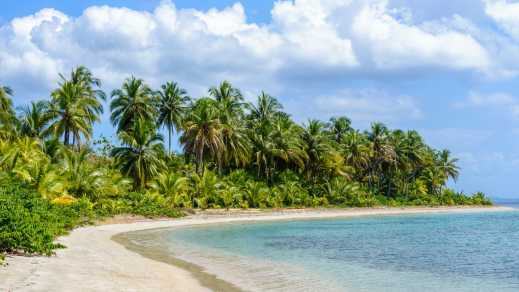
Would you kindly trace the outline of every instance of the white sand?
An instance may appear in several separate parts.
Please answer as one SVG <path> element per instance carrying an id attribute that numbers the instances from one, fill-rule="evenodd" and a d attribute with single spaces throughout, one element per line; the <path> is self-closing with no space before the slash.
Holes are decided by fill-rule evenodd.
<path id="1" fill-rule="evenodd" d="M 402 208 L 358 209 L 341 209 L 265 211 L 231 212 L 206 212 L 175 220 L 144 220 L 139 222 L 85 227 L 76 229 L 69 235 L 58 240 L 68 247 L 58 251 L 55 257 L 33 257 L 11 256 L 7 257 L 8 266 L 0 267 L 0 291 L 191 291 L 210 291 L 204 287 L 189 272 L 175 266 L 149 259 L 129 250 L 110 239 L 114 235 L 125 232 L 157 228 L 243 221 L 255 221 L 365 216 L 370 215 L 387 215 L 425 213 L 506 211 L 511 209 L 503 207 L 477 208 L 464 207 L 454 208 Z"/>

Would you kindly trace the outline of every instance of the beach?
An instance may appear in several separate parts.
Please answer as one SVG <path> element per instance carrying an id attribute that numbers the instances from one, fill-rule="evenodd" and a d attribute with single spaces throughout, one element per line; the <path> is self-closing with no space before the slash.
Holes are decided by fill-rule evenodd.
<path id="1" fill-rule="evenodd" d="M 7 291 L 196 291 L 233 290 L 232 283 L 226 283 L 210 275 L 203 275 L 203 271 L 193 272 L 180 265 L 152 259 L 149 255 L 144 256 L 129 249 L 113 239 L 119 234 L 128 232 L 161 228 L 170 228 L 209 224 L 218 224 L 234 222 L 247 222 L 281 220 L 295 220 L 383 215 L 443 213 L 495 212 L 512 210 L 506 207 L 457 207 L 419 208 L 375 208 L 333 209 L 298 209 L 261 211 L 257 210 L 234 210 L 230 211 L 218 210 L 200 212 L 178 219 L 149 220 L 145 219 L 112 221 L 104 224 L 79 228 L 58 240 L 68 248 L 57 250 L 56 256 L 48 257 L 36 256 L 30 257 L 8 255 L 6 261 L 7 265 L 0 268 L 0 291 Z"/>

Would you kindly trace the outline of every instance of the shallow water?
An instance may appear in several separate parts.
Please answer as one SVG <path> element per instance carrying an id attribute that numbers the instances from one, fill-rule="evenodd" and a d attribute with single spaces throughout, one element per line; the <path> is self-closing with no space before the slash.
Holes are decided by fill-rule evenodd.
<path id="1" fill-rule="evenodd" d="M 263 223 L 230 224 L 161 231 L 164 250 L 183 260 L 197 264 L 207 271 L 246 290 L 259 291 L 414 291 L 420 290 L 429 291 L 519 291 L 519 212 L 498 212 L 494 213 L 383 216 L 359 218 L 275 222 Z"/>

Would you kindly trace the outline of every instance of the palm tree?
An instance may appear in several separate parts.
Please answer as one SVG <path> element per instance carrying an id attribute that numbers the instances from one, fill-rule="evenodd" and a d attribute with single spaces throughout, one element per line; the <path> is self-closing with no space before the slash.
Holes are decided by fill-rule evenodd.
<path id="1" fill-rule="evenodd" d="M 332 117 L 328 126 L 330 132 L 335 142 L 340 143 L 342 139 L 346 134 L 348 132 L 352 130 L 351 127 L 351 120 L 346 117 Z"/>
<path id="2" fill-rule="evenodd" d="M 119 132 L 119 138 L 122 142 L 123 146 L 112 149 L 112 155 L 116 160 L 116 164 L 124 174 L 129 176 L 134 179 L 134 187 L 140 189 L 144 188 L 149 180 L 153 177 L 158 174 L 160 169 L 165 167 L 164 162 L 160 158 L 163 148 L 162 146 L 163 138 L 160 134 L 156 133 L 155 125 L 141 119 L 137 119 L 133 124 L 131 129 Z"/>
<path id="3" fill-rule="evenodd" d="M 253 120 L 257 127 L 265 130 L 265 128 L 274 117 L 280 113 L 283 108 L 277 99 L 263 92 L 257 97 L 257 105 L 249 104 L 248 106 L 250 110 L 250 118 Z"/>
<path id="4" fill-rule="evenodd" d="M 12 131 L 14 127 L 13 121 L 14 119 L 14 114 L 12 101 L 10 97 L 14 94 L 10 87 L 0 85 L 0 136 L 4 137 L 4 138 L 8 136 L 12 136 Z"/>
<path id="5" fill-rule="evenodd" d="M 218 111 L 214 100 L 209 98 L 201 98 L 196 101 L 186 119 L 184 126 L 184 134 L 179 138 L 185 153 L 195 158 L 197 173 L 203 173 L 205 166 L 203 161 L 210 159 L 218 164 L 221 158 L 224 150 L 224 146 L 221 135 L 222 126 L 218 117 Z"/>
<path id="6" fill-rule="evenodd" d="M 218 87 L 213 87 L 209 89 L 209 95 L 215 99 L 219 118 L 221 125 L 221 132 L 222 142 L 224 146 L 224 151 L 222 154 L 222 158 L 218 166 L 219 173 L 221 174 L 223 166 L 228 166 L 231 162 L 238 166 L 246 165 L 250 150 L 250 144 L 245 133 L 245 128 L 242 122 L 243 114 L 243 97 L 240 91 L 227 81 L 223 81 Z"/>
<path id="7" fill-rule="evenodd" d="M 61 169 L 60 175 L 67 180 L 67 190 L 77 197 L 86 196 L 91 197 L 96 195 L 96 191 L 100 185 L 103 185 L 105 178 L 101 170 L 93 168 L 90 160 L 92 154 L 90 150 L 86 148 L 83 148 L 76 152 L 66 147 L 62 147 L 58 152 Z"/>
<path id="8" fill-rule="evenodd" d="M 67 81 L 52 93 L 52 98 L 49 110 L 49 115 L 51 122 L 49 126 L 50 131 L 57 137 L 63 136 L 63 141 L 66 146 L 70 144 L 71 133 L 75 142 L 80 143 L 81 134 L 87 141 L 91 137 L 93 129 L 92 121 L 99 121 L 99 110 L 100 102 L 94 97 L 90 96 L 82 85 Z M 93 115 L 94 111 L 98 115 Z"/>
<path id="9" fill-rule="evenodd" d="M 49 107 L 49 103 L 45 101 L 33 101 L 30 105 L 22 107 L 20 111 L 21 112 L 19 117 L 20 125 L 20 133 L 25 136 L 43 138 L 48 132 L 47 128 L 50 118 L 48 111 Z"/>
<path id="10" fill-rule="evenodd" d="M 392 146 L 389 142 L 389 131 L 385 125 L 381 123 L 373 123 L 370 132 L 367 133 L 368 141 L 369 139 L 371 145 L 370 158 L 370 162 L 368 166 L 369 170 L 369 181 L 370 187 L 373 187 L 373 181 L 377 180 L 378 184 L 378 188 L 380 191 L 380 184 L 384 178 L 383 176 L 382 169 L 384 163 L 393 163 L 395 158 L 394 148 Z"/>
<path id="11" fill-rule="evenodd" d="M 365 136 L 357 130 L 350 132 L 345 136 L 341 145 L 346 164 L 350 165 L 354 168 L 357 178 L 357 180 L 361 180 L 361 176 L 368 166 L 370 154 L 370 150 L 368 146 L 368 142 Z"/>
<path id="12" fill-rule="evenodd" d="M 323 133 L 324 124 L 317 120 L 310 120 L 304 129 L 301 138 L 305 152 L 307 153 L 308 158 L 305 169 L 309 178 L 311 177 L 315 179 L 317 174 L 322 170 L 323 163 L 323 159 L 325 155 L 330 149 L 329 145 L 326 138 Z"/>
<path id="13" fill-rule="evenodd" d="M 6 86 L 0 86 L 0 115 L 12 114 L 13 113 L 12 106 L 12 101 L 10 97 L 13 95 L 13 91 L 10 87 Z"/>
<path id="14" fill-rule="evenodd" d="M 133 76 L 127 79 L 126 79 L 121 89 L 117 89 L 112 91 L 111 95 L 113 99 L 110 106 L 111 108 L 111 120 L 114 126 L 117 126 L 117 132 L 126 131 L 133 128 L 133 125 L 139 120 L 153 121 L 156 113 L 156 100 L 151 89 L 146 85 L 142 79 L 138 79 Z"/>
<path id="15" fill-rule="evenodd" d="M 438 153 L 438 157 L 437 166 L 445 178 L 446 179 L 452 178 L 455 182 L 459 176 L 459 168 L 456 164 L 459 160 L 455 158 L 451 158 L 451 154 L 449 150 L 445 149 Z"/>
<path id="16" fill-rule="evenodd" d="M 171 155 L 171 138 L 173 129 L 175 129 L 178 133 L 181 128 L 187 105 L 190 99 L 187 95 L 187 91 L 179 87 L 177 83 L 173 82 L 168 82 L 160 87 L 162 90 L 158 92 L 159 99 L 158 104 L 158 125 L 166 127 L 168 131 L 168 151 Z"/>
<path id="17" fill-rule="evenodd" d="M 218 102 L 223 101 L 243 101 L 243 97 L 241 91 L 233 86 L 230 82 L 226 81 L 224 81 L 217 87 L 211 87 L 208 91 L 211 97 L 215 98 Z"/>

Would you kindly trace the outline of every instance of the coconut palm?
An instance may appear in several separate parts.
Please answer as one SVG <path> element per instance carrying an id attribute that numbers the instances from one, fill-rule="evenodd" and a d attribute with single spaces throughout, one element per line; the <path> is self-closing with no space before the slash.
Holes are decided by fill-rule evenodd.
<path id="1" fill-rule="evenodd" d="M 332 117 L 328 125 L 328 129 L 333 139 L 336 143 L 340 143 L 343 138 L 346 134 L 348 132 L 352 130 L 351 127 L 351 120 L 346 117 Z"/>
<path id="2" fill-rule="evenodd" d="M 250 111 L 250 118 L 254 121 L 255 125 L 259 128 L 265 129 L 269 123 L 274 117 L 280 113 L 283 108 L 281 104 L 277 99 L 263 92 L 258 96 L 256 105 L 252 104 L 248 104 Z"/>
<path id="3" fill-rule="evenodd" d="M 27 105 L 21 108 L 19 117 L 20 125 L 20 134 L 30 137 L 44 138 L 48 133 L 47 127 L 49 123 L 50 117 L 48 110 L 50 106 L 48 102 L 44 101 L 34 101 L 29 105 Z"/>
<path id="4" fill-rule="evenodd" d="M 208 92 L 209 92 L 210 96 L 217 100 L 218 102 L 225 101 L 243 101 L 243 97 L 241 91 L 233 86 L 230 82 L 226 81 L 224 81 L 217 87 L 211 87 Z"/>
<path id="5" fill-rule="evenodd" d="M 144 188 L 151 178 L 157 175 L 161 169 L 165 167 L 163 160 L 160 159 L 163 149 L 162 144 L 163 138 L 160 134 L 156 133 L 155 125 L 144 120 L 138 119 L 133 124 L 131 129 L 119 132 L 119 139 L 124 145 L 116 147 L 112 150 L 112 156 L 116 159 L 116 164 L 124 174 L 134 179 L 134 187 L 140 189 Z"/>
<path id="6" fill-rule="evenodd" d="M 13 114 L 12 103 L 11 96 L 13 95 L 13 91 L 10 87 L 6 86 L 0 86 L 0 115 L 6 115 Z"/>
<path id="7" fill-rule="evenodd" d="M 222 126 L 218 117 L 218 111 L 214 100 L 209 98 L 201 98 L 196 101 L 186 119 L 184 126 L 184 131 L 180 139 L 182 145 L 185 153 L 195 159 L 197 173 L 203 173 L 205 166 L 205 161 L 210 160 L 218 164 L 221 160 L 225 145 L 224 146 L 221 134 Z"/>
<path id="8" fill-rule="evenodd" d="M 52 121 L 49 129 L 57 137 L 63 136 L 64 144 L 69 146 L 72 137 L 72 145 L 80 146 L 82 136 L 86 141 L 90 140 L 92 134 L 93 124 L 100 121 L 100 117 L 103 112 L 103 107 L 101 101 L 106 99 L 104 92 L 99 89 L 101 83 L 86 67 L 80 66 L 71 71 L 70 79 L 66 79 L 64 75 L 60 74 L 61 81 L 58 88 L 51 93 L 52 99 L 49 108 L 49 114 L 45 116 Z"/>
<path id="9" fill-rule="evenodd" d="M 455 182 L 459 176 L 459 168 L 456 164 L 459 160 L 455 158 L 451 158 L 451 154 L 449 150 L 445 149 L 446 150 L 443 150 L 437 154 L 438 157 L 437 166 L 445 178 L 446 179 L 452 178 Z"/>
<path id="10" fill-rule="evenodd" d="M 178 133 L 180 130 L 182 125 L 182 121 L 186 112 L 188 103 L 190 99 L 187 95 L 187 91 L 179 87 L 177 83 L 173 82 L 169 82 L 161 86 L 161 90 L 157 93 L 159 98 L 158 103 L 158 125 L 161 126 L 166 127 L 168 132 L 168 151 L 171 155 L 171 138 L 173 129 Z"/>
<path id="11" fill-rule="evenodd" d="M 7 138 L 13 136 L 14 124 L 14 115 L 13 106 L 11 98 L 13 94 L 13 90 L 9 87 L 0 85 L 0 137 Z"/>
<path id="12" fill-rule="evenodd" d="M 360 180 L 362 174 L 367 167 L 369 163 L 370 151 L 368 144 L 367 138 L 363 134 L 356 130 L 347 133 L 343 140 L 341 145 L 343 154 L 345 158 L 346 163 L 354 168 L 356 173 L 357 179 Z"/>
<path id="13" fill-rule="evenodd" d="M 303 144 L 303 148 L 307 154 L 308 158 L 305 164 L 305 169 L 308 178 L 315 178 L 318 173 L 322 170 L 324 159 L 323 161 L 325 155 L 330 149 L 327 139 L 323 132 L 324 127 L 323 123 L 317 120 L 309 120 L 301 136 L 301 139 Z"/>
<path id="14" fill-rule="evenodd" d="M 209 89 L 209 95 L 215 99 L 221 128 L 222 143 L 224 146 L 224 151 L 222 154 L 222 158 L 218 166 L 220 174 L 223 167 L 233 163 L 237 166 L 244 166 L 248 161 L 250 149 L 250 144 L 245 133 L 245 128 L 242 122 L 243 114 L 243 97 L 240 91 L 227 81 L 223 81 L 218 87 L 213 87 Z"/>
<path id="15" fill-rule="evenodd" d="M 142 79 L 138 79 L 133 76 L 127 79 L 126 79 L 121 89 L 117 89 L 112 91 L 111 95 L 113 99 L 110 105 L 111 109 L 111 120 L 113 125 L 117 127 L 117 132 L 126 131 L 133 128 L 133 126 L 138 120 L 153 121 L 156 113 L 156 98 L 155 98 L 152 90 L 146 85 Z"/>
<path id="16" fill-rule="evenodd" d="M 171 201 L 173 206 L 177 207 L 179 206 L 188 207 L 189 204 L 185 204 L 189 201 L 188 196 L 190 189 L 189 179 L 179 173 L 170 171 L 171 172 L 160 173 L 149 185 L 152 191 L 164 196 Z"/>
<path id="17" fill-rule="evenodd" d="M 83 88 L 87 97 L 91 99 L 98 99 L 104 101 L 106 100 L 106 94 L 100 89 L 102 84 L 101 80 L 95 77 L 89 69 L 83 66 L 80 66 L 72 70 L 69 81 Z M 90 117 L 91 123 L 98 121 L 99 115 L 103 113 L 103 105 L 99 102 L 96 104 L 91 106 L 86 109 Z M 64 83 L 68 80 L 60 73 L 60 77 Z"/>
<path id="18" fill-rule="evenodd" d="M 67 80 L 57 89 L 52 94 L 52 98 L 49 109 L 49 116 L 51 123 L 48 129 L 57 137 L 63 136 L 63 143 L 69 146 L 71 135 L 75 142 L 79 143 L 82 135 L 88 141 L 92 135 L 93 129 L 92 121 L 95 119 L 99 120 L 99 116 L 94 117 L 90 111 L 98 107 L 99 102 L 96 98 L 92 98 L 88 93 L 81 85 L 75 84 Z"/>
<path id="19" fill-rule="evenodd" d="M 370 142 L 371 149 L 370 153 L 371 155 L 368 167 L 369 171 L 369 177 L 368 175 L 369 183 L 370 187 L 373 187 L 374 180 L 378 182 L 377 188 L 380 190 L 382 180 L 384 179 L 382 173 L 383 164 L 388 163 L 390 164 L 394 162 L 395 156 L 394 150 L 393 146 L 389 142 L 389 130 L 384 124 L 380 123 L 373 123 L 369 132 L 367 132 L 367 137 Z"/>

